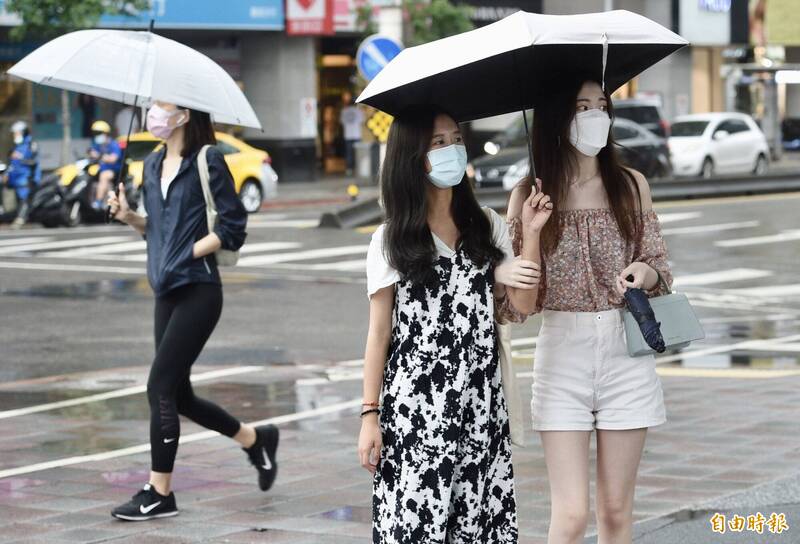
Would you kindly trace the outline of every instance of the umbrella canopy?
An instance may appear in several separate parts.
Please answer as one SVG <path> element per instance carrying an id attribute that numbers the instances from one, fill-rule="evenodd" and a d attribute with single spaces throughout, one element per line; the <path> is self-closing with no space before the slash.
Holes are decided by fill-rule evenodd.
<path id="1" fill-rule="evenodd" d="M 686 40 L 650 19 L 624 10 L 564 16 L 534 14 L 520 11 L 488 26 L 404 50 L 374 78 L 357 100 L 393 115 L 415 105 L 438 105 L 450 113 L 460 122 L 533 108 L 538 96 L 548 89 L 557 89 L 566 77 L 582 76 L 605 81 L 605 87 L 612 92 L 653 64 L 688 44 Z"/>
<path id="2" fill-rule="evenodd" d="M 135 106 L 158 100 L 209 113 L 218 122 L 256 128 L 261 128 L 261 124 L 243 93 L 234 80 L 215 62 L 192 48 L 150 32 L 94 29 L 73 32 L 52 40 L 25 57 L 9 70 L 10 74 L 41 84 L 100 97 Z"/>

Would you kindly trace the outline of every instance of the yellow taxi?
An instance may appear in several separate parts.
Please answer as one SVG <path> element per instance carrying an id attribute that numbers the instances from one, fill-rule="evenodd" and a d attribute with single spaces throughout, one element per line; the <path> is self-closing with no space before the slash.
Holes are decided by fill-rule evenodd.
<path id="1" fill-rule="evenodd" d="M 263 200 L 274 193 L 278 177 L 271 165 L 271 158 L 267 152 L 253 147 L 226 133 L 216 132 L 217 147 L 223 154 L 233 177 L 236 190 L 246 210 L 250 213 L 257 212 L 261 207 Z M 148 132 L 141 132 L 131 135 L 125 156 L 128 164 L 128 174 L 133 178 L 133 186 L 137 189 L 141 186 L 144 158 L 162 142 Z M 60 175 L 62 186 L 69 187 L 80 172 L 77 164 L 68 164 L 55 171 Z M 89 174 L 96 175 L 97 164 L 89 167 Z M 121 147 L 125 147 L 125 137 L 119 137 L 118 141 Z"/>

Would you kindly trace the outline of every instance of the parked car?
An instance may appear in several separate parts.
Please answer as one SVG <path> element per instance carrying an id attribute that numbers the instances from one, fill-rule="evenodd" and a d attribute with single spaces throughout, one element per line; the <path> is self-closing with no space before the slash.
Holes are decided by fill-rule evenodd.
<path id="1" fill-rule="evenodd" d="M 667 177 L 671 175 L 671 168 L 666 141 L 639 125 L 626 119 L 616 118 L 612 126 L 612 135 L 623 163 L 641 172 L 649 178 Z M 476 187 L 504 186 L 509 191 L 528 171 L 528 150 L 523 140 L 522 145 L 501 149 L 494 155 L 485 155 L 472 162 L 470 172 Z"/>
<path id="2" fill-rule="evenodd" d="M 665 138 L 670 135 L 670 126 L 663 116 L 660 107 L 651 101 L 637 99 L 614 100 L 613 107 L 615 118 L 623 118 L 634 122 L 642 126 L 657 135 Z"/>
<path id="3" fill-rule="evenodd" d="M 278 177 L 271 165 L 271 158 L 267 152 L 250 146 L 244 142 L 226 133 L 216 132 L 217 147 L 223 154 L 233 177 L 236 190 L 244 206 L 249 213 L 258 212 L 264 199 L 274 192 Z M 132 178 L 133 186 L 136 190 L 141 186 L 144 158 L 162 142 L 147 132 L 132 134 L 127 145 L 124 137 L 119 137 L 120 144 L 127 147 L 126 158 L 128 173 Z M 79 176 L 80 172 L 77 163 L 63 166 L 56 171 L 61 177 L 61 185 L 67 189 Z"/>
<path id="4" fill-rule="evenodd" d="M 756 175 L 762 175 L 768 171 L 770 155 L 766 137 L 752 118 L 746 114 L 731 112 L 719 113 L 695 114 L 678 117 L 672 125 L 672 136 L 668 139 L 674 173 L 681 176 L 698 176 L 709 178 L 717 174 L 752 173 Z"/>

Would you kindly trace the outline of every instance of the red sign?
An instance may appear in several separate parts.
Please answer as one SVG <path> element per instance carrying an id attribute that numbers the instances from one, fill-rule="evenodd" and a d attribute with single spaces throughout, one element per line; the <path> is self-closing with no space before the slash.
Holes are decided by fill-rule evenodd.
<path id="1" fill-rule="evenodd" d="M 334 33 L 333 16 L 333 0 L 286 0 L 286 30 L 288 35 L 329 35 Z"/>

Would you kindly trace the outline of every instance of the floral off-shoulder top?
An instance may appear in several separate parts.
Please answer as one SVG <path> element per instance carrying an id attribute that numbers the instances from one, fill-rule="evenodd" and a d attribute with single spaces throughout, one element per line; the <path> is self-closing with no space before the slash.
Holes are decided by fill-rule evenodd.
<path id="1" fill-rule="evenodd" d="M 628 244 L 619 231 L 613 212 L 609 209 L 580 209 L 557 212 L 552 219 L 558 219 L 561 236 L 559 245 L 551 255 L 542 255 L 541 275 L 535 314 L 544 310 L 576 312 L 595 312 L 624 307 L 624 300 L 615 289 L 615 277 L 632 262 L 643 262 L 654 268 L 668 285 L 672 286 L 672 276 L 667 259 L 667 250 L 656 213 L 652 210 L 644 212 L 642 219 L 642 228 L 638 241 Z M 523 322 L 527 316 L 516 311 L 507 296 L 496 301 L 496 315 L 499 322 Z M 522 242 L 521 222 L 518 217 L 509 221 L 509 229 L 515 256 L 520 255 Z M 651 297 L 667 293 L 660 282 L 654 289 L 648 292 Z"/>

